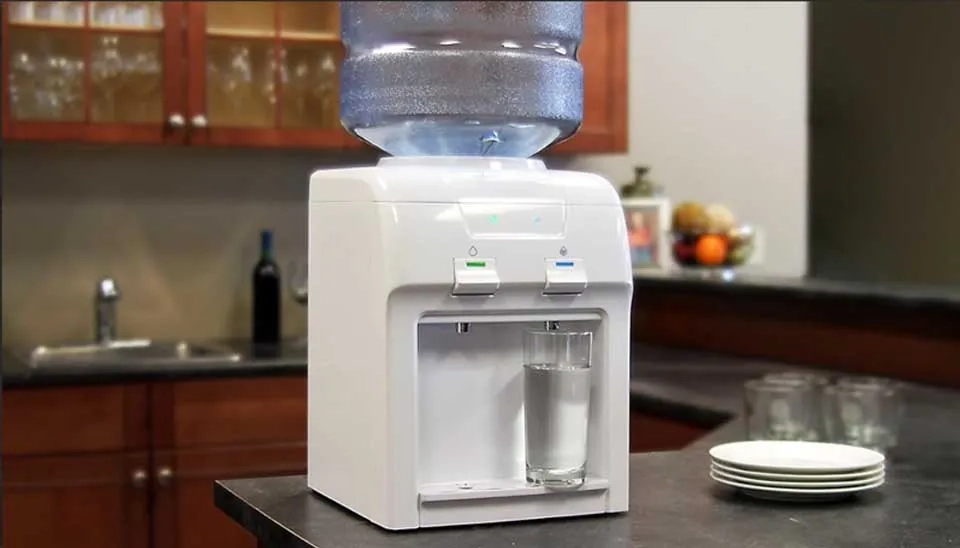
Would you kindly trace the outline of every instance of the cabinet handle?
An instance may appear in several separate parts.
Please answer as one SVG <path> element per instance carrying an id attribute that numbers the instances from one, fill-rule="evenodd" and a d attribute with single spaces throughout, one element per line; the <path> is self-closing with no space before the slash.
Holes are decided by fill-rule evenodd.
<path id="1" fill-rule="evenodd" d="M 207 128 L 208 124 L 207 118 L 202 114 L 195 114 L 191 119 L 191 123 L 192 127 L 197 128 Z"/>
<path id="2" fill-rule="evenodd" d="M 147 481 L 147 472 L 143 469 L 135 469 L 131 474 L 131 483 L 134 488 L 141 488 L 145 486 Z"/>
<path id="3" fill-rule="evenodd" d="M 156 477 L 158 485 L 163 486 L 168 486 L 172 481 L 174 474 L 171 468 L 166 466 L 164 466 L 157 469 Z"/>
<path id="4" fill-rule="evenodd" d="M 167 121 L 169 126 L 173 128 L 183 128 L 186 124 L 185 118 L 182 114 L 178 113 L 174 113 L 169 116 Z"/>

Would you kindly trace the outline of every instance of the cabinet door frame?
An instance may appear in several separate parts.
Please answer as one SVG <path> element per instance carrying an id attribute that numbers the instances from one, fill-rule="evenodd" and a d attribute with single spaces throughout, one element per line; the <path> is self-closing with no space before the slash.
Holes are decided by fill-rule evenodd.
<path id="1" fill-rule="evenodd" d="M 184 1 L 163 1 L 164 28 L 160 33 L 163 67 L 161 79 L 163 89 L 163 120 L 156 124 L 112 123 L 91 122 L 90 105 L 91 81 L 89 69 L 94 33 L 123 34 L 123 30 L 101 29 L 93 30 L 86 15 L 82 30 L 70 30 L 84 33 L 84 60 L 86 69 L 84 74 L 85 120 L 76 122 L 15 120 L 12 115 L 9 97 L 9 59 L 8 36 L 11 25 L 9 19 L 9 2 L 2 2 L 2 87 L 0 94 L 2 98 L 2 135 L 4 139 L 43 141 L 77 141 L 110 144 L 183 144 L 185 136 L 184 129 L 170 125 L 171 116 L 184 113 L 185 93 L 183 44 Z M 84 0 L 84 9 L 87 14 L 89 1 Z M 42 32 L 42 28 L 37 28 L 35 32 Z"/>
<path id="2" fill-rule="evenodd" d="M 331 150 L 364 147 L 362 143 L 348 134 L 343 128 L 317 129 L 284 128 L 279 126 L 268 128 L 217 128 L 208 123 L 205 128 L 191 127 L 189 131 L 189 144 L 194 145 L 304 148 L 320 148 Z M 186 53 L 186 70 L 188 74 L 188 121 L 198 116 L 207 117 L 206 106 L 207 80 L 207 51 L 206 2 L 187 2 Z M 283 102 L 278 99 L 275 113 L 278 123 Z M 279 29 L 279 10 L 274 21 L 275 28 Z M 282 40 L 278 37 L 272 40 L 278 46 Z M 341 44 L 338 56 L 342 59 L 343 51 Z"/>

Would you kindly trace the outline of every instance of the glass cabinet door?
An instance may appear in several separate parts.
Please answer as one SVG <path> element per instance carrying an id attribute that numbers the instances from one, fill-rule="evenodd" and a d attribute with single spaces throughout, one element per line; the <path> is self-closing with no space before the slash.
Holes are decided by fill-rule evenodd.
<path id="1" fill-rule="evenodd" d="M 339 36 L 339 7 L 337 2 L 215 2 L 190 2 L 189 56 L 191 67 L 191 120 L 197 128 L 207 128 L 199 138 L 213 143 L 258 145 L 275 144 L 331 145 L 341 141 L 346 137 L 339 124 L 339 69 L 342 52 Z"/>
<path id="2" fill-rule="evenodd" d="M 179 67 L 178 39 L 171 40 L 171 32 L 177 35 L 181 13 L 179 2 L 3 1 L 4 17 L 4 134 L 13 138 L 46 132 L 50 138 L 87 137 L 98 132 L 115 135 L 118 141 L 151 141 L 163 138 L 164 127 L 176 106 L 177 94 L 167 94 L 168 89 L 182 88 L 176 80 Z"/>

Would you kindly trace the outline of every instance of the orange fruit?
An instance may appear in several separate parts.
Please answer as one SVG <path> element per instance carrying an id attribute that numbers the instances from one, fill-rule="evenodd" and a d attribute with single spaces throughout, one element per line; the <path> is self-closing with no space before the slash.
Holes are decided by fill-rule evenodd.
<path id="1" fill-rule="evenodd" d="M 726 258 L 727 250 L 727 242 L 722 236 L 716 235 L 704 235 L 698 239 L 695 249 L 696 258 L 701 265 L 708 266 L 718 266 L 723 264 Z"/>

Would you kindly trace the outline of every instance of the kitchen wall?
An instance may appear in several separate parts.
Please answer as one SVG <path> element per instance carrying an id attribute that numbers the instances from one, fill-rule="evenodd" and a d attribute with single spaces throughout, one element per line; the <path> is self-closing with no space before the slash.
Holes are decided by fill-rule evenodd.
<path id="1" fill-rule="evenodd" d="M 957 238 L 957 223 L 960 210 L 960 2 L 877 2 L 865 3 L 823 2 L 811 8 L 811 67 L 812 147 L 810 188 L 811 226 L 811 272 L 819 277 L 861 281 L 960 286 L 960 245 Z"/>
<path id="2" fill-rule="evenodd" d="M 625 155 L 600 155 L 576 160 L 571 166 L 600 172 L 619 185 L 632 179 L 633 164 L 651 165 L 651 179 L 665 185 L 667 195 L 675 201 L 690 199 L 728 203 L 742 218 L 761 227 L 765 234 L 765 252 L 760 272 L 791 276 L 804 275 L 807 265 L 807 8 L 804 2 L 630 2 L 629 11 L 629 153 Z"/>
<path id="3" fill-rule="evenodd" d="M 2 286 L 3 342 L 4 346 L 93 339 L 93 299 L 96 279 L 112 275 L 124 294 L 118 306 L 121 337 L 149 336 L 160 339 L 245 337 L 249 335 L 251 276 L 258 254 L 260 228 L 275 229 L 276 251 L 281 266 L 305 250 L 307 181 L 311 170 L 325 165 L 370 162 L 370 158 L 330 157 L 311 152 L 143 147 L 94 147 L 20 143 L 3 143 Z M 305 333 L 305 312 L 285 293 L 283 304 L 283 332 L 290 337 Z"/>
<path id="4" fill-rule="evenodd" d="M 314 168 L 345 163 L 369 163 L 372 158 L 333 156 L 309 152 L 151 147 L 94 147 L 20 143 L 3 143 L 2 290 L 3 344 L 16 345 L 86 340 L 93 336 L 93 291 L 97 278 L 110 275 L 118 280 L 124 295 L 119 305 L 120 335 L 171 339 L 241 337 L 249 334 L 250 274 L 258 252 L 258 229 L 274 228 L 280 267 L 305 248 L 307 176 Z M 805 73 L 806 7 L 799 3 L 710 3 L 630 2 L 630 154 L 594 156 L 550 163 L 599 172 L 618 185 L 630 179 L 634 163 L 648 164 L 673 199 L 722 200 L 767 232 L 764 271 L 776 274 L 801 275 L 806 268 Z M 283 331 L 289 337 L 304 333 L 305 313 L 284 294 Z"/>

